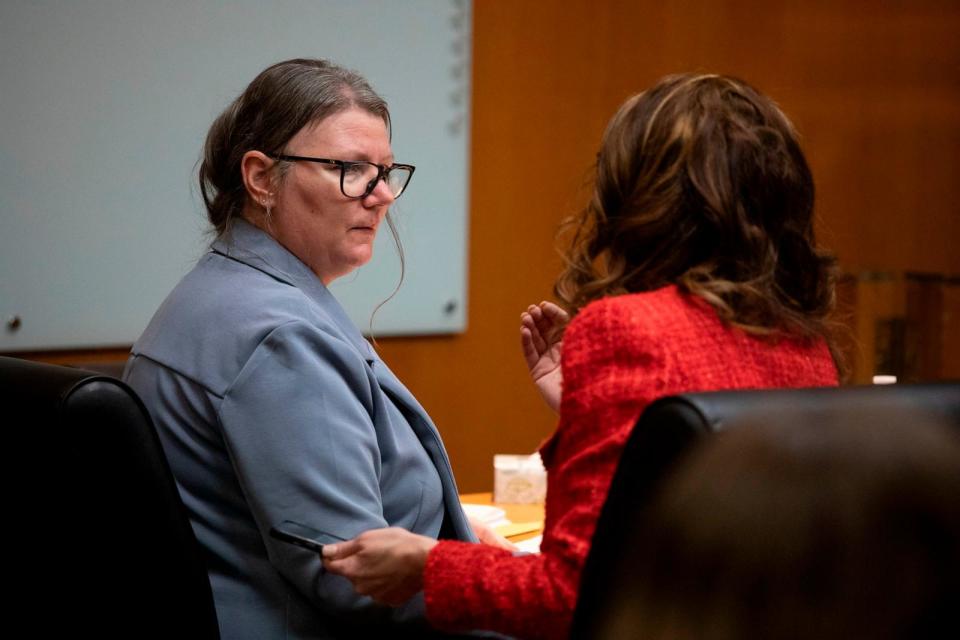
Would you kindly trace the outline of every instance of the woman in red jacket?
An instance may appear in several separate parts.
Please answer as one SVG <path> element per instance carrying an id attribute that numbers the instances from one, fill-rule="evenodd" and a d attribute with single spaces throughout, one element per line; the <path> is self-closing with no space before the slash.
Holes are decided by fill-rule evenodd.
<path id="1" fill-rule="evenodd" d="M 814 182 L 791 125 L 774 103 L 742 81 L 717 75 L 684 75 L 667 77 L 652 88 L 628 99 L 609 123 L 597 159 L 594 195 L 588 206 L 571 221 L 572 239 L 555 292 L 574 318 L 563 334 L 560 420 L 556 432 L 540 449 L 548 474 L 545 529 L 540 554 L 520 555 L 496 546 L 430 539 L 398 529 L 375 530 L 324 550 L 325 567 L 352 580 L 359 591 L 389 604 L 399 604 L 423 588 L 429 622 L 443 630 L 485 629 L 525 638 L 558 638 L 567 636 L 584 559 L 613 473 L 630 430 L 643 409 L 657 397 L 684 392 L 744 388 L 823 386 L 838 384 L 827 317 L 834 304 L 834 259 L 816 248 L 813 226 Z M 522 331 L 532 375 L 549 403 L 560 394 L 559 350 L 547 334 L 564 319 L 548 305 L 530 309 Z"/>

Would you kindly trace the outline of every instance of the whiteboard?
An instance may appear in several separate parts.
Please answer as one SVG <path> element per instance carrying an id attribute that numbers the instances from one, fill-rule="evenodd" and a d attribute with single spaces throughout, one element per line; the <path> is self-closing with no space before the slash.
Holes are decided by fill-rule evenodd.
<path id="1" fill-rule="evenodd" d="M 195 177 L 203 142 L 211 122 L 263 68 L 277 61 L 298 57 L 323 57 L 360 72 L 389 103 L 393 122 L 393 149 L 397 160 L 418 166 L 405 195 L 393 207 L 407 260 L 404 286 L 376 315 L 372 329 L 376 336 L 457 332 L 465 329 L 466 293 L 471 4 L 467 0 L 234 1 L 103 0 L 4 0 L 0 5 L 0 259 L 0 351 L 128 345 L 138 337 L 163 299 L 212 241 Z M 399 282 L 400 262 L 385 225 L 379 234 L 372 262 L 330 287 L 360 328 L 367 330 L 374 307 L 389 296 Z"/>

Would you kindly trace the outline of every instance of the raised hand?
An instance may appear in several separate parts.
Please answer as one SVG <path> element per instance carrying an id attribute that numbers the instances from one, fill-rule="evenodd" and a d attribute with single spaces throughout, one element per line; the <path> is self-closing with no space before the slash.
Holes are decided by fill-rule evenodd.
<path id="1" fill-rule="evenodd" d="M 537 305 L 531 305 L 521 316 L 521 346 L 524 358 L 533 381 L 544 400 L 555 412 L 559 412 L 562 388 L 561 355 L 563 330 L 569 321 L 569 315 L 556 304 L 545 301 Z"/>

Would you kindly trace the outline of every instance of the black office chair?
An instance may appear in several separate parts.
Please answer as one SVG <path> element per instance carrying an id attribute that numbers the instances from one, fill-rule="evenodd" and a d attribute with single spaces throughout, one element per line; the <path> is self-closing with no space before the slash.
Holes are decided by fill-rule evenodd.
<path id="1" fill-rule="evenodd" d="M 851 421 L 870 424 L 930 422 L 949 425 L 960 430 L 960 384 L 943 383 L 799 390 L 737 391 L 689 394 L 664 398 L 652 403 L 642 414 L 628 440 L 600 516 L 583 572 L 571 634 L 572 638 L 603 638 L 612 616 L 617 616 L 610 594 L 627 589 L 636 569 L 631 564 L 630 545 L 644 526 L 656 526 L 644 517 L 662 481 L 698 440 L 711 433 L 746 425 L 808 424 L 812 423 L 843 424 Z"/>
<path id="2" fill-rule="evenodd" d="M 6 451 L 14 457 L 7 465 L 9 496 L 7 518 L 8 592 L 14 592 L 14 604 L 5 609 L 24 624 L 8 623 L 39 637 L 68 637 L 86 635 L 98 638 L 219 638 L 219 631 L 205 562 L 193 533 L 149 414 L 135 393 L 120 380 L 86 371 L 0 356 L 0 406 L 5 415 Z"/>

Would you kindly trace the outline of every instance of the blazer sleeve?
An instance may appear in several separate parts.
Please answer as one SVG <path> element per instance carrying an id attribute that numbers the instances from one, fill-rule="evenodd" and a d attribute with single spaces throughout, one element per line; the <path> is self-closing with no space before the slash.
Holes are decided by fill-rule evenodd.
<path id="1" fill-rule="evenodd" d="M 338 616 L 362 615 L 365 622 L 422 618 L 422 601 L 415 599 L 398 610 L 374 604 L 369 598 L 356 594 L 348 580 L 325 572 L 316 553 L 270 538 L 270 527 L 289 519 L 325 533 L 326 542 L 348 539 L 366 530 L 388 526 L 383 514 L 379 482 L 381 467 L 374 417 L 378 407 L 375 395 L 376 382 L 361 355 L 347 343 L 306 323 L 294 320 L 273 330 L 262 340 L 226 392 L 218 412 L 225 443 L 240 484 L 258 526 L 271 564 L 321 609 Z"/>
<path id="2" fill-rule="evenodd" d="M 620 314 L 615 307 L 596 303 L 585 308 L 570 325 L 565 335 L 562 360 L 564 383 L 560 422 L 556 433 L 542 451 L 548 471 L 545 526 L 540 554 L 518 556 L 490 546 L 441 541 L 429 554 L 424 579 L 428 621 L 445 630 L 486 629 L 526 638 L 567 638 L 577 597 L 580 575 L 597 520 L 627 435 L 646 402 L 659 392 L 665 361 L 656 341 L 646 339 L 642 321 Z"/>

